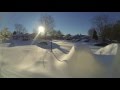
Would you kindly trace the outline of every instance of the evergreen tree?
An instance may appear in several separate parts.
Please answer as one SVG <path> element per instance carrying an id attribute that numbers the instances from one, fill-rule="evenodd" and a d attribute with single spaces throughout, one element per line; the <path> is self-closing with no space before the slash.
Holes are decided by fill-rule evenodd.
<path id="1" fill-rule="evenodd" d="M 7 27 L 3 28 L 1 31 L 1 35 L 0 35 L 2 40 L 4 41 L 10 39 L 11 35 L 11 33 L 8 29 Z"/>
<path id="2" fill-rule="evenodd" d="M 93 39 L 98 40 L 98 36 L 96 30 L 94 30 L 93 35 Z"/>

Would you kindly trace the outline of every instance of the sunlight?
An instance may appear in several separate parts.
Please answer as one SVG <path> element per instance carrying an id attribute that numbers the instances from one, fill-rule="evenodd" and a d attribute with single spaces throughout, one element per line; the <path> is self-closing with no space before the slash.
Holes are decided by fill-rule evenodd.
<path id="1" fill-rule="evenodd" d="M 39 35 L 40 34 L 44 34 L 45 32 L 45 27 L 41 26 L 38 27 L 38 32 L 34 39 L 33 40 L 31 44 L 33 44 L 35 40 L 36 40 Z"/>
<path id="2" fill-rule="evenodd" d="M 43 26 L 39 26 L 38 29 L 38 34 L 43 33 L 45 32 L 45 28 Z"/>

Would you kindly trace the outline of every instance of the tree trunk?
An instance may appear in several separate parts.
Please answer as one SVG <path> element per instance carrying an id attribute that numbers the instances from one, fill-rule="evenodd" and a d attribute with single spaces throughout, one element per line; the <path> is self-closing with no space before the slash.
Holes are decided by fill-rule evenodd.
<path id="1" fill-rule="evenodd" d="M 47 32 L 45 32 L 45 40 L 47 40 Z"/>

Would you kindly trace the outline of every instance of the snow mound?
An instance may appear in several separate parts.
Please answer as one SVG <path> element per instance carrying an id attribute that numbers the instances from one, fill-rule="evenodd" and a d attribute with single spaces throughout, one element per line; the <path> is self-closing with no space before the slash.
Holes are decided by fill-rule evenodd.
<path id="1" fill-rule="evenodd" d="M 99 50 L 95 52 L 95 54 L 106 55 L 116 55 L 118 47 L 118 44 L 113 44 L 115 43 L 111 44 L 99 49 Z"/>
<path id="2" fill-rule="evenodd" d="M 106 77 L 105 69 L 107 71 L 104 67 L 99 61 L 100 60 L 97 60 L 90 49 L 86 46 L 81 44 L 82 45 L 78 45 L 78 44 L 74 46 L 73 46 L 71 50 L 70 51 L 70 52 L 65 58 L 67 61 L 68 59 L 67 63 L 68 67 L 67 65 L 68 72 L 71 77 L 77 78 L 78 77 L 83 78 L 87 78 L 102 77 Z"/>
<path id="3" fill-rule="evenodd" d="M 120 44 L 118 44 L 118 48 L 117 53 L 115 56 L 115 58 L 113 64 L 113 69 L 112 72 L 113 70 L 112 74 L 113 76 L 111 77 L 120 78 Z"/>
<path id="4" fill-rule="evenodd" d="M 35 45 L 27 45 L 23 46 L 19 46 L 13 47 L 7 48 L 9 47 L 0 48 L 0 52 L 2 48 L 2 52 L 1 54 L 3 55 L 0 55 L 1 59 L 0 57 L 0 68 L 2 68 L 0 74 L 4 77 L 37 77 L 35 78 L 40 77 L 47 77 L 45 78 L 54 77 L 69 77 L 66 72 L 65 65 L 66 67 L 66 63 L 65 62 L 61 62 L 57 60 L 56 59 L 54 55 L 48 50 L 41 48 Z M 4 64 L 1 64 L 2 63 Z"/>

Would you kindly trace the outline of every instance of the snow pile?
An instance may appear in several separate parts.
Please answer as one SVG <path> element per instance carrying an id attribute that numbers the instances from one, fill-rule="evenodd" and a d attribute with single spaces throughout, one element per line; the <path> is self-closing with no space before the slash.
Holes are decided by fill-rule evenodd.
<path id="1" fill-rule="evenodd" d="M 44 49 L 34 45 L 25 45 L 27 46 L 23 46 L 9 47 L 11 48 L 6 47 L 0 48 L 0 51 L 2 51 L 0 55 L 0 67 L 1 71 L 0 74 L 4 77 L 37 77 L 35 78 L 42 77 L 40 78 L 45 77 L 47 78 L 52 77 L 69 77 L 66 72 L 65 70 L 66 70 L 65 68 L 66 64 L 65 62 L 61 62 L 57 60 L 56 59 L 52 53 L 48 50 Z"/>
<path id="2" fill-rule="evenodd" d="M 65 59 L 69 61 L 67 61 L 67 66 L 68 72 L 71 77 L 77 78 L 78 77 L 83 78 L 87 78 L 102 77 L 107 77 L 106 75 L 106 71 L 107 71 L 102 64 L 102 63 L 99 62 L 92 53 L 90 49 L 86 46 L 81 44 L 82 45 L 77 45 L 73 46 L 70 52 Z"/>
<path id="3" fill-rule="evenodd" d="M 118 48 L 117 53 L 114 60 L 113 65 L 112 73 L 112 77 L 119 78 L 120 78 L 120 44 L 118 44 Z"/>
<path id="4" fill-rule="evenodd" d="M 118 47 L 118 44 L 113 44 L 115 43 L 111 44 L 99 49 L 99 50 L 95 52 L 95 54 L 106 55 L 116 55 Z"/>

